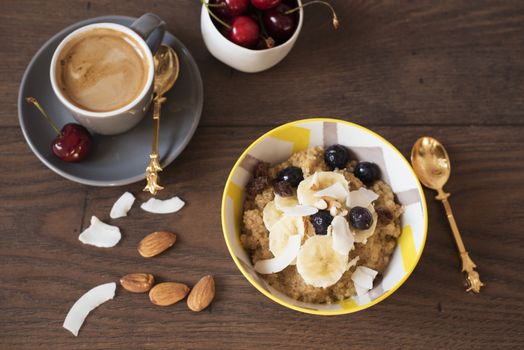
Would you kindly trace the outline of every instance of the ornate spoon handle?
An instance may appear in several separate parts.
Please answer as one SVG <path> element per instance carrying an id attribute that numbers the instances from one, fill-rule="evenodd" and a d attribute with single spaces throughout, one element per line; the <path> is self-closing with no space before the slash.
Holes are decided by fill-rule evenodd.
<path id="1" fill-rule="evenodd" d="M 462 260 L 462 272 L 467 273 L 467 281 L 468 287 L 466 291 L 471 291 L 475 293 L 480 293 L 480 288 L 485 285 L 481 281 L 478 272 L 474 270 L 476 265 L 469 256 L 468 252 L 466 250 L 457 225 L 453 215 L 451 207 L 447 198 L 451 195 L 442 190 L 438 190 L 438 194 L 435 198 L 443 203 L 454 238 Z"/>
<path id="2" fill-rule="evenodd" d="M 161 105 L 167 99 L 164 97 L 159 97 L 154 98 L 153 125 L 153 133 L 152 150 L 150 156 L 150 161 L 148 166 L 146 169 L 146 174 L 147 184 L 143 191 L 148 191 L 152 194 L 155 195 L 158 191 L 164 188 L 157 183 L 158 179 L 158 172 L 163 170 L 158 160 L 159 156 L 158 152 L 160 121 L 160 117 Z"/>

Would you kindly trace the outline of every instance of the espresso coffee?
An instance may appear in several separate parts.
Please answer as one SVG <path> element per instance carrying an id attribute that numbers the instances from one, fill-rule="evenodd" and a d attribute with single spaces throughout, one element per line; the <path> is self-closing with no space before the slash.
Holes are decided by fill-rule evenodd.
<path id="1" fill-rule="evenodd" d="M 128 104 L 138 97 L 147 83 L 149 66 L 145 54 L 134 38 L 122 32 L 106 28 L 96 28 L 80 34 L 67 43 L 60 53 L 56 69 L 56 80 L 63 95 L 73 104 L 82 109 L 94 112 L 106 112 L 116 110 Z"/>

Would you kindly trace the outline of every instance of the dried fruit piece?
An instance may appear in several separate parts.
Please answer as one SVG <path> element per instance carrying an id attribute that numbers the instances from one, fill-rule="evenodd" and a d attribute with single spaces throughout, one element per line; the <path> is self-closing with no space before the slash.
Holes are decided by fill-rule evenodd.
<path id="1" fill-rule="evenodd" d="M 155 256 L 163 252 L 173 245 L 176 241 L 176 234 L 164 231 L 157 231 L 159 232 L 154 232 L 148 235 L 141 240 L 138 246 L 138 250 L 141 255 L 146 258 Z"/>
<path id="2" fill-rule="evenodd" d="M 134 273 L 123 276 L 120 280 L 120 283 L 124 289 L 130 292 L 137 293 L 144 293 L 150 290 L 154 284 L 155 280 L 153 274 L 143 273 Z"/>
<path id="3" fill-rule="evenodd" d="M 173 282 L 164 282 L 156 285 L 150 290 L 149 295 L 150 300 L 153 304 L 161 306 L 168 306 L 176 303 L 184 298 L 188 293 L 190 289 L 187 285 L 181 283 Z"/>
<path id="4" fill-rule="evenodd" d="M 269 163 L 265 162 L 258 162 L 257 165 L 256 165 L 253 173 L 255 178 L 258 177 L 268 177 L 269 175 Z"/>
<path id="5" fill-rule="evenodd" d="M 294 194 L 293 189 L 290 183 L 286 181 L 280 181 L 275 183 L 274 188 L 275 193 L 282 197 L 292 197 Z"/>
<path id="6" fill-rule="evenodd" d="M 249 194 L 254 196 L 260 193 L 269 185 L 269 181 L 268 177 L 256 177 L 251 180 L 248 184 L 246 189 L 248 193 Z"/>
<path id="7" fill-rule="evenodd" d="M 214 298 L 215 294 L 215 283 L 213 278 L 210 274 L 201 278 L 193 288 L 190 293 L 187 300 L 187 304 L 189 308 L 193 311 L 198 312 L 208 307 Z"/>
<path id="8" fill-rule="evenodd" d="M 380 222 L 383 224 L 389 224 L 393 219 L 393 213 L 386 207 L 376 207 L 375 210 L 378 215 L 379 222 Z"/>

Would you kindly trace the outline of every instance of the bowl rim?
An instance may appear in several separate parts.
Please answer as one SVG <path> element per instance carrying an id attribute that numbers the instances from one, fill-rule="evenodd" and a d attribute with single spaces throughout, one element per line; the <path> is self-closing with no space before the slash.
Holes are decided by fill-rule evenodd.
<path id="1" fill-rule="evenodd" d="M 234 261 L 237 267 L 248 281 L 260 292 L 271 300 L 281 305 L 293 310 L 309 314 L 328 316 L 341 315 L 355 312 L 366 309 L 381 302 L 400 288 L 409 277 L 417 266 L 424 249 L 427 237 L 428 222 L 427 207 L 425 196 L 421 185 L 411 165 L 398 149 L 383 137 L 371 130 L 358 124 L 340 119 L 330 118 L 307 118 L 285 123 L 266 132 L 255 140 L 244 150 L 235 163 L 229 174 L 224 187 L 221 204 L 221 221 L 224 238 L 230 255 Z M 348 309 L 332 310 L 314 310 L 294 305 L 280 299 L 261 287 L 244 268 L 234 253 L 232 245 L 228 239 L 225 221 L 225 210 L 227 195 L 227 189 L 232 180 L 233 174 L 250 150 L 275 131 L 299 124 L 307 123 L 310 122 L 332 122 L 344 124 L 357 128 L 379 139 L 397 153 L 404 162 L 414 177 L 421 197 L 421 201 L 423 208 L 423 216 L 424 222 L 422 243 L 421 248 L 416 257 L 413 266 L 406 273 L 398 283 L 385 293 L 371 302 Z"/>

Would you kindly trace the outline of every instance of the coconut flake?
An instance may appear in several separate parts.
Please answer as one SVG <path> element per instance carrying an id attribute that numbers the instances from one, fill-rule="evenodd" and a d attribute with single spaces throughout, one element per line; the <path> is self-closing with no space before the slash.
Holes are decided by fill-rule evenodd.
<path id="1" fill-rule="evenodd" d="M 114 298 L 116 287 L 116 283 L 112 282 L 94 287 L 79 298 L 71 308 L 68 313 L 62 326 L 69 331 L 75 336 L 78 336 L 78 332 L 89 313 L 103 303 Z"/>
<path id="2" fill-rule="evenodd" d="M 303 205 L 297 205 L 293 207 L 284 208 L 283 213 L 287 216 L 293 216 L 295 217 L 300 216 L 300 217 L 313 215 L 314 214 L 318 212 L 317 208 L 313 206 Z"/>
<path id="3" fill-rule="evenodd" d="M 145 211 L 152 213 L 159 214 L 164 214 L 173 213 L 179 211 L 186 204 L 180 198 L 175 196 L 175 197 L 171 198 L 167 200 L 160 200 L 155 198 L 151 198 L 146 202 L 142 203 L 141 208 Z"/>
<path id="4" fill-rule="evenodd" d="M 320 210 L 324 210 L 328 208 L 328 205 L 326 201 L 322 199 L 321 199 L 314 203 L 314 206 Z"/>
<path id="5" fill-rule="evenodd" d="M 267 274 L 276 273 L 281 271 L 291 264 L 298 254 L 300 247 L 301 239 L 301 235 L 294 235 L 289 237 L 286 246 L 280 255 L 273 258 L 264 260 L 260 260 L 256 262 L 254 267 L 256 272 L 263 274 Z"/>
<path id="6" fill-rule="evenodd" d="M 348 208 L 352 208 L 358 206 L 365 208 L 369 206 L 374 201 L 380 197 L 376 193 L 363 187 L 362 187 L 355 191 L 350 191 L 348 197 L 347 195 L 346 204 Z"/>
<path id="7" fill-rule="evenodd" d="M 360 258 L 361 257 L 357 256 L 356 257 L 352 259 L 352 260 L 348 262 L 346 270 L 348 270 L 357 264 Z"/>
<path id="8" fill-rule="evenodd" d="M 373 235 L 377 226 L 378 216 L 372 204 L 366 208 L 371 212 L 372 216 L 373 221 L 372 224 L 368 229 L 364 230 L 355 230 L 354 234 L 355 236 L 355 242 L 360 243 L 366 244 L 367 243 L 367 239 Z"/>
<path id="9" fill-rule="evenodd" d="M 374 279 L 377 275 L 378 273 L 379 272 L 375 270 L 364 266 L 359 266 L 359 270 L 360 270 Z"/>
<path id="10" fill-rule="evenodd" d="M 347 255 L 354 247 L 354 237 L 350 230 L 348 222 L 341 216 L 335 216 L 332 221 L 331 225 L 332 229 L 332 234 L 333 238 L 332 243 L 332 248 L 337 252 L 342 255 Z"/>
<path id="11" fill-rule="evenodd" d="M 287 197 L 283 197 L 277 194 L 275 194 L 274 203 L 277 210 L 283 211 L 288 208 L 295 207 L 298 203 L 298 199 L 294 196 Z"/>
<path id="12" fill-rule="evenodd" d="M 328 197 L 333 198 L 338 201 L 341 202 L 345 202 L 348 195 L 348 190 L 339 182 L 337 182 L 332 185 L 328 187 L 314 193 L 314 196 L 319 197 Z"/>
<path id="13" fill-rule="evenodd" d="M 81 233 L 78 238 L 82 243 L 92 245 L 98 247 L 106 248 L 113 247 L 120 241 L 121 237 L 120 229 L 116 226 L 109 225 L 99 220 L 96 216 L 91 216 L 90 226 Z"/>
<path id="14" fill-rule="evenodd" d="M 132 193 L 126 192 L 114 203 L 114 204 L 110 212 L 110 216 L 113 220 L 114 219 L 127 216 L 127 213 L 131 208 L 135 200 L 135 198 Z"/>
<path id="15" fill-rule="evenodd" d="M 357 294 L 357 296 L 362 296 L 368 293 L 369 290 L 367 288 L 363 288 L 356 284 L 354 284 L 355 290 Z"/>
<path id="16" fill-rule="evenodd" d="M 351 278 L 354 283 L 356 292 L 358 296 L 365 294 L 371 289 L 373 288 L 373 281 L 377 274 L 377 271 L 363 266 L 358 266 L 352 274 Z"/>
<path id="17" fill-rule="evenodd" d="M 263 210 L 263 221 L 264 225 L 269 232 L 274 224 L 275 225 L 283 216 L 283 214 L 280 210 L 276 209 L 274 201 L 269 201 L 266 205 Z"/>

